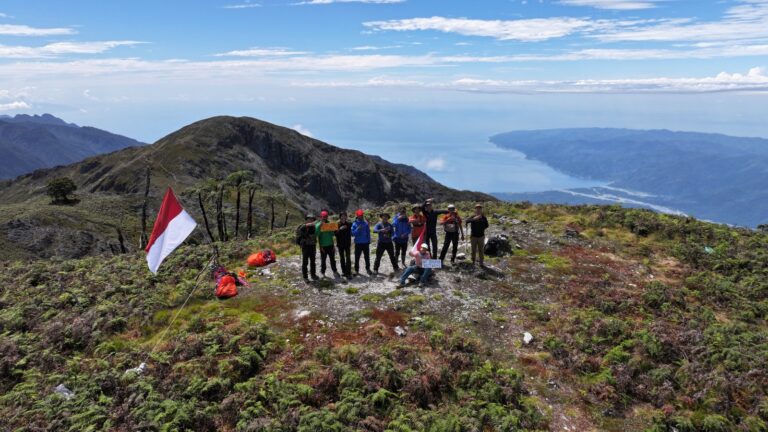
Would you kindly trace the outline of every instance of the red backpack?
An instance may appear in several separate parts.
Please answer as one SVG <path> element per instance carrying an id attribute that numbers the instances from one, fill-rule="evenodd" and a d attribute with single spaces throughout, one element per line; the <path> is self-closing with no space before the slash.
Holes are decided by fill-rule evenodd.
<path id="1" fill-rule="evenodd" d="M 253 267 L 263 267 L 276 261 L 276 256 L 274 252 L 268 249 L 265 249 L 249 256 L 247 260 L 248 266 Z"/>

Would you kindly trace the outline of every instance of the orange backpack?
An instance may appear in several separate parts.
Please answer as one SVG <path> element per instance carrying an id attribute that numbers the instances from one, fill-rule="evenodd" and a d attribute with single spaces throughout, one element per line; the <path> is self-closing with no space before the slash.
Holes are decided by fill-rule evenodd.
<path id="1" fill-rule="evenodd" d="M 263 267 L 276 261 L 276 256 L 274 252 L 268 249 L 265 249 L 249 256 L 247 262 L 248 266 L 253 267 Z"/>
<path id="2" fill-rule="evenodd" d="M 215 294 L 217 298 L 224 299 L 234 297 L 238 295 L 237 285 L 237 281 L 233 276 L 229 275 L 224 275 L 220 280 L 216 287 Z"/>

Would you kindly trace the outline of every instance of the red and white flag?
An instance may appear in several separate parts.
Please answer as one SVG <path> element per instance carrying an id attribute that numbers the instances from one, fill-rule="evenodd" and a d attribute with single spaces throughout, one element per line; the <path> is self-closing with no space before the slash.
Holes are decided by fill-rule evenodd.
<path id="1" fill-rule="evenodd" d="M 411 254 L 421 253 L 420 252 L 420 248 L 423 243 L 426 229 L 423 229 L 418 239 L 414 245 L 411 250 Z"/>
<path id="2" fill-rule="evenodd" d="M 158 268 L 165 258 L 169 255 L 190 235 L 197 225 L 190 215 L 186 212 L 178 201 L 171 188 L 169 187 L 166 193 L 151 234 L 146 250 L 149 268 L 153 273 L 157 273 Z"/>

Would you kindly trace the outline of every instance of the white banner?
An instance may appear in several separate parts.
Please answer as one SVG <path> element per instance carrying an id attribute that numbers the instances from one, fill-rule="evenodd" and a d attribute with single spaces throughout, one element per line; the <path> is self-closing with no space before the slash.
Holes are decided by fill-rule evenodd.
<path id="1" fill-rule="evenodd" d="M 438 259 L 425 259 L 423 260 L 422 261 L 422 268 L 439 269 L 443 268 L 442 267 L 442 261 Z"/>

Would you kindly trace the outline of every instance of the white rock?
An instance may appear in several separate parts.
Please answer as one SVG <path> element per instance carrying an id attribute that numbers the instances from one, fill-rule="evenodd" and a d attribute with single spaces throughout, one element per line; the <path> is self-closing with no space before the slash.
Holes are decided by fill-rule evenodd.
<path id="1" fill-rule="evenodd" d="M 138 367 L 134 368 L 127 369 L 124 373 L 125 374 L 134 373 L 138 374 L 142 374 L 145 371 L 146 367 L 146 363 L 142 362 Z"/>
<path id="2" fill-rule="evenodd" d="M 69 400 L 76 395 L 63 384 L 59 384 L 59 385 L 55 387 L 54 392 L 65 398 L 65 399 Z"/>
<path id="3" fill-rule="evenodd" d="M 523 340 L 525 344 L 530 344 L 533 340 L 534 338 L 532 334 L 528 332 L 524 332 L 523 336 Z"/>
<path id="4" fill-rule="evenodd" d="M 299 319 L 309 316 L 311 313 L 310 311 L 306 310 L 300 310 L 295 313 L 296 318 Z"/>
<path id="5" fill-rule="evenodd" d="M 402 327 L 398 326 L 397 325 L 394 329 L 394 331 L 398 336 L 402 337 L 406 336 L 406 332 Z"/>

